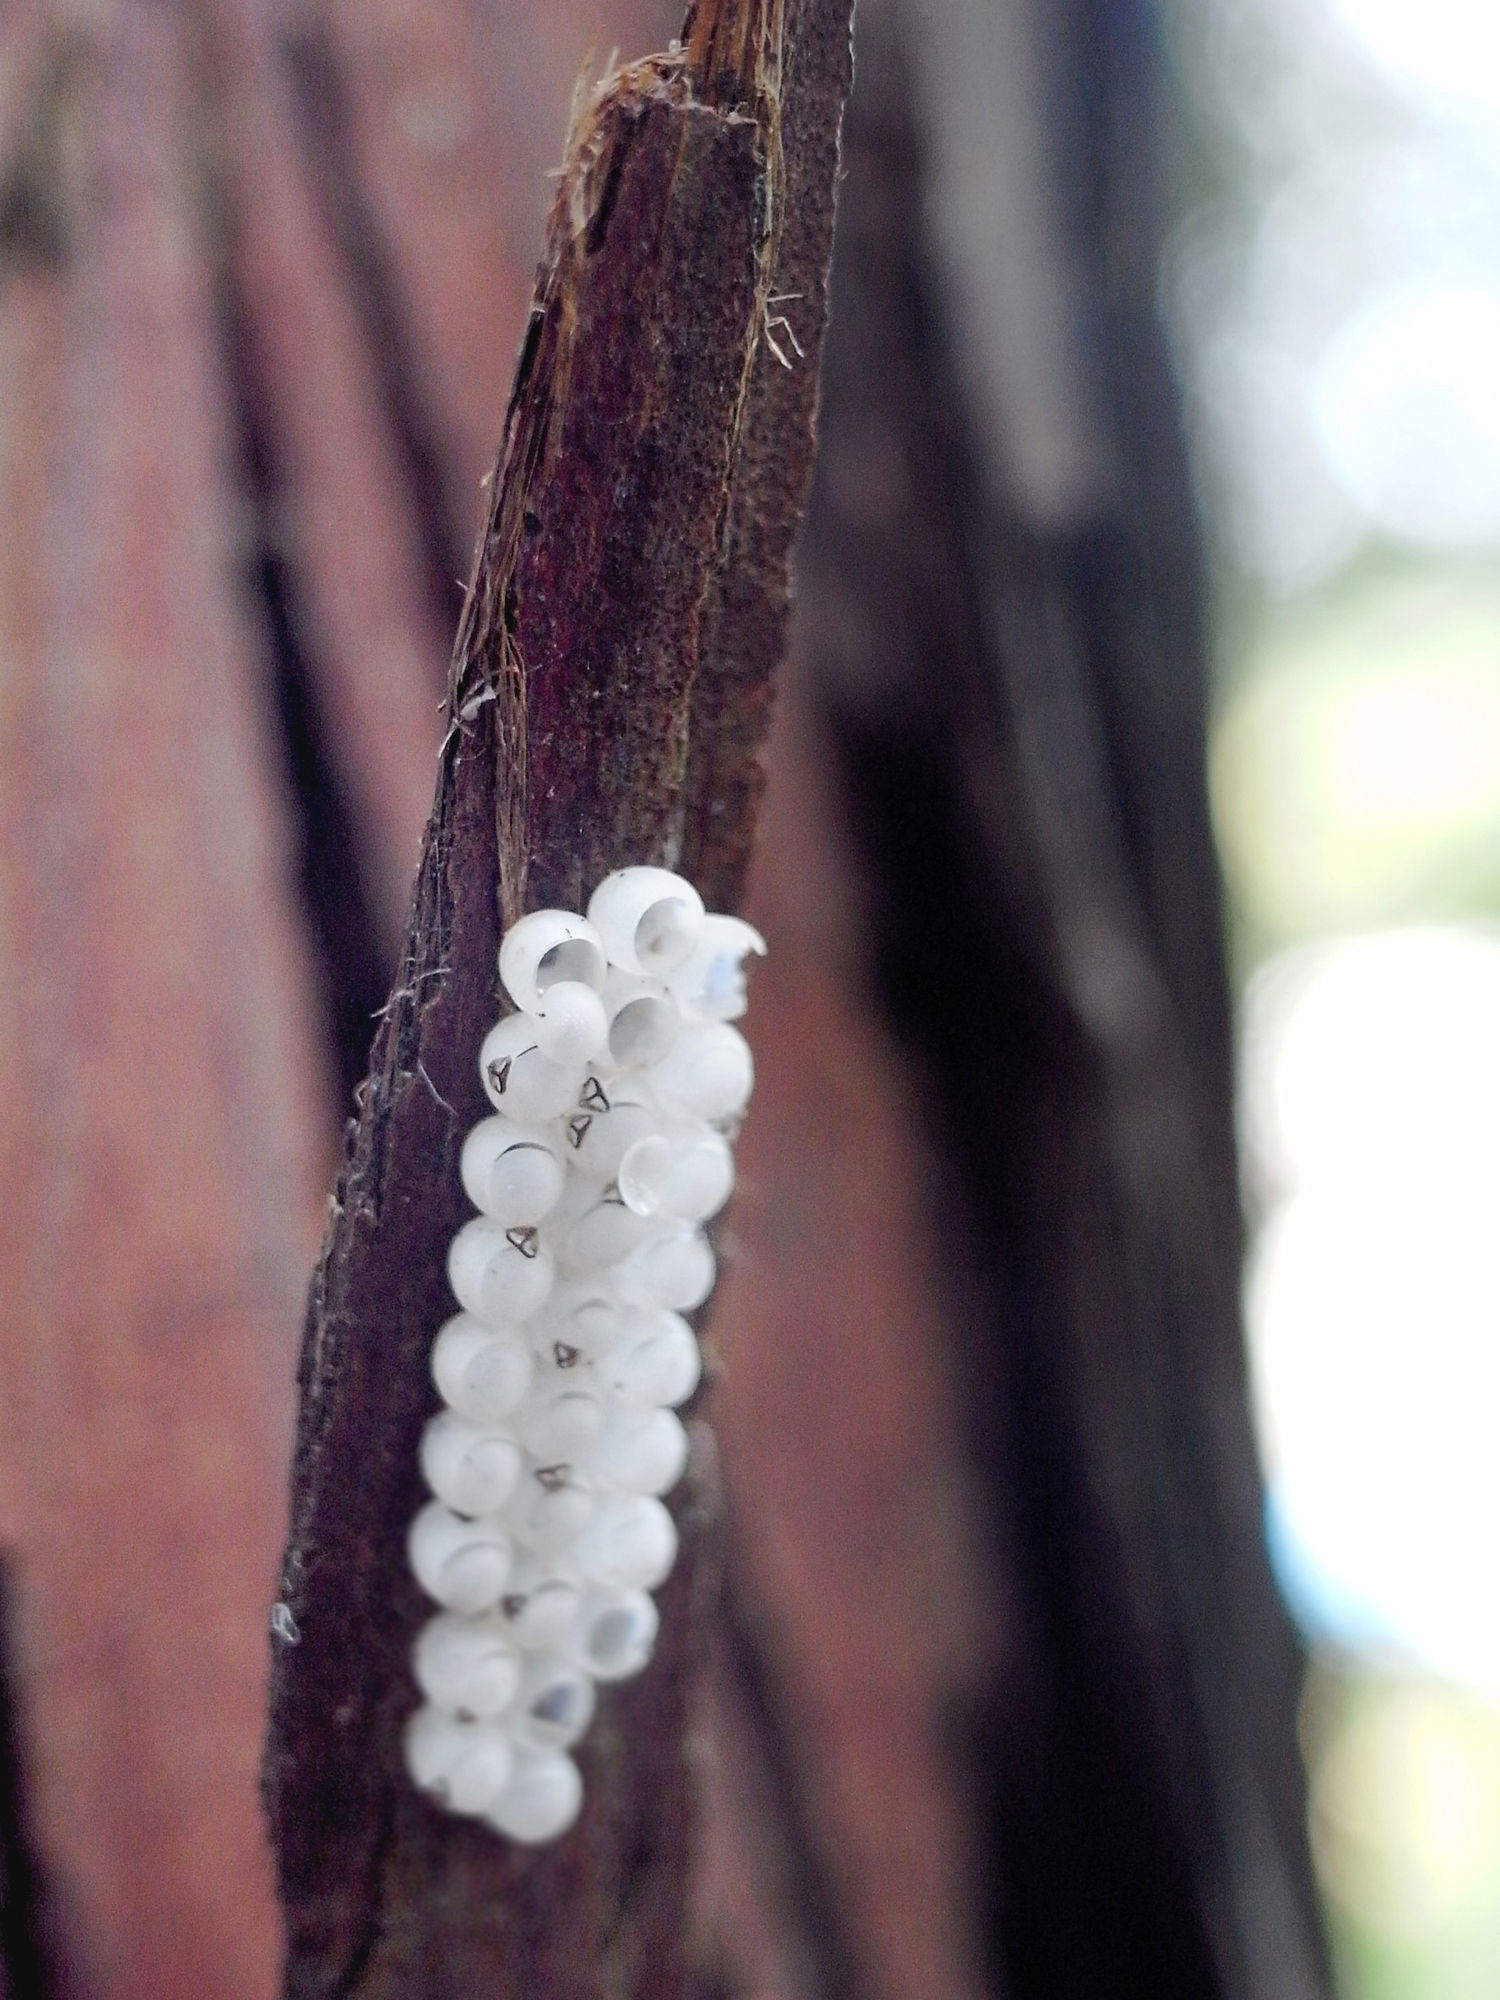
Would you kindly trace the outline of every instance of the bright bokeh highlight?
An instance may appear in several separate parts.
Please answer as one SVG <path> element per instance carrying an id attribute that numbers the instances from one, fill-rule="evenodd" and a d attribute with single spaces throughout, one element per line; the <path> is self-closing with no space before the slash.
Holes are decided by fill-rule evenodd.
<path id="1" fill-rule="evenodd" d="M 1500 932 L 1431 930 L 1394 933 L 1301 949 L 1263 967 L 1247 990 L 1242 1080 L 1248 1177 L 1264 1214 L 1246 1279 L 1247 1314 L 1257 1411 L 1270 1491 L 1273 1554 L 1292 1604 L 1312 1632 L 1412 1661 L 1500 1697 L 1500 1452 L 1495 1443 L 1500 1400 Z"/>
<path id="2" fill-rule="evenodd" d="M 1398 85 L 1428 94 L 1451 106 L 1500 114 L 1500 10 L 1489 0 L 1345 0 L 1332 0 L 1334 15 Z"/>
<path id="3" fill-rule="evenodd" d="M 1210 784 L 1217 831 L 1237 903 L 1257 934 L 1270 943 L 1327 930 L 1493 907 L 1500 887 L 1500 577 L 1477 571 L 1391 577 L 1295 616 L 1271 620 L 1215 733 Z"/>

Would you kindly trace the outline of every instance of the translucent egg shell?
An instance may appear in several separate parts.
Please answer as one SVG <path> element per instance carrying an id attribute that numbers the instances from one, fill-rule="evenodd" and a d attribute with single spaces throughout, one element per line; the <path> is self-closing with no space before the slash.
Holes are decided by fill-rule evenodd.
<path id="1" fill-rule="evenodd" d="M 659 1629 L 659 1613 L 650 1596 L 642 1589 L 630 1589 L 607 1594 L 587 1606 L 575 1643 L 575 1655 L 579 1663 L 596 1681 L 616 1681 L 638 1674 L 649 1661 Z"/>
<path id="2" fill-rule="evenodd" d="M 591 1722 L 596 1705 L 593 1681 L 589 1673 L 569 1660 L 552 1655 L 534 1660 L 527 1670 L 515 1706 L 510 1732 L 517 1745 L 539 1750 L 560 1750 L 569 1748 L 582 1737 Z"/>
<path id="3" fill-rule="evenodd" d="M 515 1755 L 506 1731 L 497 1723 L 464 1720 L 433 1706 L 424 1706 L 409 1719 L 404 1735 L 404 1753 L 408 1771 L 416 1787 L 455 1813 L 471 1816 L 483 1815 L 507 1789 L 515 1769 Z"/>
<path id="4" fill-rule="evenodd" d="M 471 1614 L 490 1609 L 497 1604 L 513 1571 L 513 1539 L 497 1521 L 462 1519 L 437 1500 L 420 1509 L 408 1534 L 408 1553 L 413 1573 L 429 1597 L 450 1610 Z"/>
<path id="5" fill-rule="evenodd" d="M 416 1637 L 411 1666 L 428 1703 L 407 1725 L 404 1754 L 414 1781 L 438 1801 L 526 1844 L 556 1840 L 580 1813 L 583 1781 L 568 1752 L 591 1724 L 596 1682 L 623 1680 L 647 1665 L 660 1619 L 649 1593 L 671 1573 L 679 1534 L 660 1497 L 683 1475 L 690 1448 L 674 1409 L 693 1395 L 703 1372 L 697 1339 L 682 1315 L 702 1303 L 715 1283 L 715 1253 L 703 1228 L 734 1188 L 732 1133 L 750 1098 L 755 1068 L 747 1042 L 729 1023 L 745 1010 L 745 958 L 766 948 L 749 924 L 705 914 L 698 892 L 668 869 L 619 869 L 597 887 L 587 915 L 539 910 L 511 925 L 500 947 L 501 983 L 520 1011 L 496 1025 L 481 1049 L 481 1079 L 495 1113 L 467 1135 L 459 1166 L 464 1189 L 481 1213 L 455 1234 L 447 1274 L 461 1309 L 440 1331 L 432 1351 L 432 1374 L 445 1405 L 422 1432 L 421 1467 L 436 1497 L 413 1522 L 407 1545 L 416 1579 L 441 1608 Z"/>
<path id="6" fill-rule="evenodd" d="M 569 1275 L 596 1274 L 614 1266 L 648 1241 L 659 1224 L 626 1206 L 613 1182 L 594 1192 L 585 1209 L 564 1228 L 560 1227 L 550 1234 L 558 1267 Z"/>
<path id="7" fill-rule="evenodd" d="M 658 983 L 611 968 L 603 995 L 608 1024 L 606 1051 L 608 1062 L 618 1071 L 636 1071 L 661 1062 L 674 1045 L 679 1023 L 679 1008 Z"/>
<path id="8" fill-rule="evenodd" d="M 585 1077 L 585 1065 L 555 1063 L 541 1048 L 536 1019 L 522 1012 L 501 1020 L 488 1034 L 480 1050 L 480 1072 L 486 1093 L 496 1110 L 523 1123 L 544 1123 L 574 1108 Z"/>
<path id="9" fill-rule="evenodd" d="M 589 900 L 589 914 L 612 964 L 635 974 L 660 975 L 683 963 L 695 951 L 705 918 L 701 897 L 689 883 L 666 869 L 637 865 L 616 871 L 605 877 Z"/>
<path id="10" fill-rule="evenodd" d="M 460 1305 L 476 1318 L 496 1328 L 525 1322 L 544 1304 L 555 1277 L 555 1263 L 534 1229 L 523 1226 L 506 1227 L 481 1216 L 464 1225 L 454 1237 L 447 1263 L 449 1282 Z"/>
<path id="11" fill-rule="evenodd" d="M 577 1541 L 575 1556 L 581 1572 L 591 1580 L 605 1587 L 653 1589 L 666 1579 L 674 1563 L 678 1546 L 677 1530 L 670 1514 L 658 1499 L 646 1497 L 605 1502 Z"/>
<path id="12" fill-rule="evenodd" d="M 579 1619 L 584 1594 L 578 1578 L 566 1567 L 527 1554 L 519 1559 L 499 1602 L 499 1614 L 512 1641 L 523 1650 L 554 1649 L 568 1639 Z"/>
<path id="13" fill-rule="evenodd" d="M 500 980 L 516 1006 L 529 1013 L 538 1013 L 543 996 L 552 985 L 562 982 L 584 984 L 597 992 L 603 989 L 606 971 L 605 953 L 599 932 L 591 922 L 575 913 L 544 909 L 518 919 L 506 932 L 499 950 Z"/>
<path id="14" fill-rule="evenodd" d="M 469 1133 L 460 1155 L 460 1175 L 466 1194 L 484 1214 L 503 1225 L 536 1225 L 550 1212 L 562 1195 L 566 1175 L 564 1144 L 554 1129 L 522 1124 L 504 1115 L 479 1121 Z"/>
<path id="15" fill-rule="evenodd" d="M 670 1410 L 658 1409 L 643 1413 L 624 1414 L 607 1424 L 589 1461 L 590 1473 L 611 1490 L 628 1495 L 658 1495 L 670 1489 L 681 1476 L 688 1459 L 688 1440 L 683 1426 Z"/>
<path id="16" fill-rule="evenodd" d="M 648 1085 L 657 1104 L 671 1115 L 727 1124 L 740 1118 L 748 1106 L 754 1083 L 753 1055 L 742 1033 L 723 1021 L 689 1021 L 682 1024 L 672 1049 L 651 1072 Z"/>
<path id="17" fill-rule="evenodd" d="M 550 1247 L 560 1234 L 566 1234 L 576 1220 L 603 1195 L 607 1182 L 605 1177 L 586 1174 L 578 1170 L 576 1161 L 570 1161 L 564 1192 L 547 1220 L 546 1239 Z"/>
<path id="18" fill-rule="evenodd" d="M 420 1450 L 422 1473 L 434 1495 L 456 1513 L 472 1517 L 496 1513 L 518 1486 L 524 1463 L 520 1447 L 511 1436 L 481 1427 L 449 1409 L 434 1415 L 424 1430 Z"/>
<path id="19" fill-rule="evenodd" d="M 705 1020 L 730 1021 L 742 1017 L 748 1004 L 744 959 L 752 954 L 765 956 L 765 939 L 749 924 L 734 916 L 706 914 L 693 950 L 683 962 L 665 975 L 665 982 L 684 1013 Z"/>
<path id="20" fill-rule="evenodd" d="M 526 1338 L 514 1331 L 496 1330 L 461 1312 L 448 1321 L 441 1330 L 432 1350 L 431 1365 L 435 1383 L 447 1406 L 476 1423 L 485 1425 L 505 1418 L 520 1404 L 530 1385 L 536 1365 L 532 1347 Z"/>
<path id="21" fill-rule="evenodd" d="M 699 1347 L 691 1327 L 678 1313 L 663 1309 L 634 1316 L 628 1336 L 613 1347 L 598 1366 L 599 1381 L 625 1403 L 647 1407 L 672 1408 L 687 1400 L 699 1384 L 702 1365 Z"/>
<path id="22" fill-rule="evenodd" d="M 413 1650 L 413 1671 L 419 1686 L 430 1702 L 463 1718 L 497 1717 L 511 1705 L 522 1683 L 523 1661 L 502 1619 L 494 1613 L 468 1618 L 449 1613 L 430 1619 L 419 1634 Z"/>
<path id="23" fill-rule="evenodd" d="M 550 1327 L 536 1332 L 534 1344 L 538 1396 L 544 1393 L 544 1384 L 588 1386 L 595 1382 L 597 1363 L 583 1348 L 569 1340 L 562 1329 Z"/>
<path id="24" fill-rule="evenodd" d="M 624 1336 L 630 1321 L 629 1310 L 610 1294 L 595 1291 L 573 1308 L 565 1322 L 568 1333 L 591 1357 L 598 1358 L 610 1351 Z M 608 1284 L 607 1278 L 600 1282 Z"/>
<path id="25" fill-rule="evenodd" d="M 605 1180 L 614 1176 L 625 1153 L 634 1144 L 662 1128 L 664 1121 L 659 1107 L 647 1101 L 643 1086 L 639 1096 L 622 1095 L 618 1086 L 600 1085 L 588 1108 L 581 1104 L 566 1115 L 563 1121 L 565 1158 L 579 1173 Z"/>
<path id="26" fill-rule="evenodd" d="M 607 1273 L 594 1279 L 562 1280 L 555 1288 L 544 1309 L 526 1328 L 539 1367 L 550 1376 L 577 1371 L 580 1379 L 589 1374 L 597 1361 L 624 1339 L 631 1324 L 631 1311 L 611 1295 Z"/>
<path id="27" fill-rule="evenodd" d="M 541 996 L 535 1015 L 538 1046 L 546 1057 L 562 1066 L 588 1062 L 600 1052 L 606 1042 L 608 1019 L 599 993 L 581 981 L 565 980 L 549 985 Z"/>
<path id="28" fill-rule="evenodd" d="M 570 1387 L 528 1403 L 517 1419 L 517 1432 L 527 1451 L 539 1462 L 579 1461 L 596 1445 L 604 1424 L 604 1407 L 599 1398 L 583 1389 Z"/>
<path id="29" fill-rule="evenodd" d="M 734 1186 L 734 1156 L 726 1139 L 705 1124 L 652 1135 L 635 1143 L 622 1158 L 617 1177 L 618 1190 L 625 1205 L 641 1216 L 700 1222 L 719 1212 Z"/>
<path id="30" fill-rule="evenodd" d="M 558 1461 L 539 1466 L 525 1475 L 506 1511 L 506 1522 L 529 1550 L 542 1557 L 554 1557 L 572 1548 L 593 1520 L 599 1503 L 594 1492 L 579 1483 L 576 1467 L 570 1461 Z"/>
<path id="31" fill-rule="evenodd" d="M 517 1752 L 512 1781 L 483 1815 L 489 1825 L 520 1844 L 539 1845 L 557 1839 L 575 1822 L 581 1808 L 583 1791 L 581 1775 L 572 1760 L 562 1751 Z"/>
<path id="32" fill-rule="evenodd" d="M 682 1225 L 643 1244 L 614 1268 L 610 1279 L 622 1302 L 639 1307 L 664 1306 L 680 1312 L 691 1311 L 703 1302 L 713 1289 L 716 1268 L 713 1250 L 700 1229 Z"/>

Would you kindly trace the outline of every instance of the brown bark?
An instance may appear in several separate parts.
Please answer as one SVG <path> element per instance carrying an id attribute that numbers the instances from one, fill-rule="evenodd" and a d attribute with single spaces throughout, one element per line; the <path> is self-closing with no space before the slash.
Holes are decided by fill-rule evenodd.
<path id="1" fill-rule="evenodd" d="M 404 1780 L 398 1737 L 414 1698 L 406 1659 L 425 1606 L 405 1567 L 404 1531 L 420 1500 L 416 1440 L 431 1403 L 426 1350 L 448 1310 L 445 1247 L 466 1212 L 455 1166 L 464 1129 L 483 1111 L 476 1050 L 500 1006 L 494 955 L 501 927 L 528 906 L 580 902 L 607 868 L 636 859 L 678 861 L 720 905 L 738 892 L 757 789 L 753 772 L 784 630 L 789 544 L 808 479 L 841 107 L 849 76 L 848 9 L 837 0 L 699 7 L 685 52 L 646 61 L 613 78 L 575 124 L 509 412 L 481 555 L 455 653 L 446 739 L 400 976 L 374 1050 L 309 1307 L 282 1628 L 298 1636 L 277 1649 L 265 1784 L 289 1929 L 289 1995 L 664 1994 L 680 1991 L 692 1798 L 683 1746 L 705 1509 L 690 1480 L 681 1561 L 662 1597 L 663 1637 L 651 1671 L 607 1702 L 582 1754 L 588 1796 L 579 1826 L 556 1848 L 529 1854 L 428 1806 Z M 785 294 L 796 295 L 798 350 L 766 336 Z"/>

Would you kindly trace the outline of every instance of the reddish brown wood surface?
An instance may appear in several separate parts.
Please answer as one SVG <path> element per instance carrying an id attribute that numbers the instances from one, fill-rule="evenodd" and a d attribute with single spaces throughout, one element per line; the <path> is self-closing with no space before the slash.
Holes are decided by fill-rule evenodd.
<path id="1" fill-rule="evenodd" d="M 964 1300 L 938 1220 L 948 1182 L 924 1128 L 919 1079 L 872 1003 L 872 909 L 808 697 L 807 666 L 795 649 L 778 696 L 769 781 L 746 909 L 775 946 L 756 974 L 748 1025 L 757 1059 L 756 1103 L 738 1146 L 738 1183 L 710 1344 L 722 1370 L 711 1404 L 731 1522 L 731 1617 L 720 1641 L 709 1754 L 712 1812 L 706 1890 L 730 1963 L 731 1991 L 827 1999 L 960 2000 L 983 1989 L 975 1949 L 971 1770 L 962 1720 L 996 1669 L 1001 1610 L 985 1559 L 957 1429 L 966 1385 L 955 1366 L 951 1325 Z M 784 1801 L 767 1800 L 766 1756 L 735 1658 L 743 1628 L 763 1660 L 805 1847 L 787 1841 Z"/>
<path id="2" fill-rule="evenodd" d="M 449 631 L 429 600 L 421 525 L 386 418 L 378 363 L 347 283 L 340 248 L 303 151 L 295 95 L 284 54 L 287 14 L 281 7 L 223 5 L 201 11 L 196 46 L 204 86 L 203 133 L 216 196 L 219 308 L 237 342 L 235 391 L 269 447 L 264 476 L 268 536 L 291 565 L 298 641 L 318 665 L 319 692 L 368 870 L 373 914 L 388 960 L 403 930 L 441 735 L 439 706 Z"/>
<path id="3" fill-rule="evenodd" d="M 91 17 L 86 37 L 66 39 L 69 84 L 56 103 L 57 239 L 9 240 L 0 279 L 0 803 L 4 1112 L 0 1175 L 5 1535 L 15 1554 L 14 1666 L 35 1823 L 81 1989 L 127 1999 L 269 1992 L 279 1951 L 272 1882 L 253 1802 L 264 1684 L 265 1597 L 282 1531 L 294 1301 L 318 1223 L 325 1099 L 304 952 L 292 918 L 281 810 L 255 659 L 233 590 L 229 440 L 220 390 L 210 271 L 196 229 L 191 70 L 174 16 L 136 7 Z"/>
<path id="4" fill-rule="evenodd" d="M 463 1130 L 483 1109 L 474 1058 L 499 1004 L 493 956 L 502 920 L 548 900 L 578 903 L 601 873 L 627 859 L 703 859 L 748 848 L 748 829 L 707 829 L 683 814 L 694 690 L 729 660 L 768 683 L 782 642 L 789 542 L 811 464 L 811 421 L 832 218 L 837 121 L 848 79 L 848 20 L 835 3 L 761 9 L 739 70 L 697 77 L 680 54 L 636 66 L 611 82 L 576 126 L 506 428 L 482 556 L 456 654 L 448 736 L 400 978 L 377 1042 L 309 1311 L 293 1515 L 282 1595 L 300 1636 L 276 1660 L 266 1786 L 289 1926 L 290 1994 L 669 1993 L 681 1990 L 692 1804 L 684 1741 L 695 1658 L 696 1502 L 685 1502 L 686 1555 L 663 1595 L 664 1637 L 651 1673 L 607 1704 L 583 1758 L 589 1794 L 580 1826 L 554 1850 L 528 1855 L 429 1808 L 400 1771 L 399 1726 L 414 1701 L 406 1655 L 423 1606 L 405 1568 L 404 1529 L 419 1501 L 415 1441 L 431 1402 L 425 1353 L 449 1306 L 442 1260 L 465 1209 L 454 1166 Z M 811 308 L 790 409 L 758 396 L 768 294 L 796 289 Z M 719 615 L 711 651 L 703 611 L 746 511 L 761 517 L 759 578 L 740 617 Z M 738 487 L 748 440 L 774 411 L 787 470 L 775 486 Z M 789 263 L 779 219 L 796 207 L 818 218 Z M 738 724 L 745 757 L 760 739 Z"/>
<path id="5" fill-rule="evenodd" d="M 444 723 L 433 696 L 445 642 L 431 613 L 431 540 L 402 425 L 435 447 L 448 540 L 472 541 L 508 390 L 570 88 L 584 52 L 662 46 L 676 22 L 661 4 L 225 3 L 153 29 L 154 64 L 136 76 L 130 145 L 157 160 L 154 216 L 194 280 L 156 288 L 152 313 L 114 315 L 82 346 L 115 182 L 78 141 L 117 65 L 83 38 L 54 42 L 44 9 L 13 10 L 0 29 L 0 451 L 12 534 L 0 553 L 5 660 L 7 994 L 5 1155 L 11 1180 L 57 1178 L 77 1127 L 73 1048 L 152 1004 L 161 936 L 181 904 L 203 775 L 166 701 L 155 701 L 130 752 L 80 769 L 48 719 L 73 670 L 64 574 L 112 579 L 134 638 L 110 685 L 152 685 L 180 655 L 171 622 L 194 604 L 201 703 L 244 698 L 258 726 L 234 739 L 238 777 L 264 797 L 269 863 L 248 906 L 207 842 L 194 898 L 222 979 L 246 984 L 299 1074 L 326 1064 L 327 1036 L 304 965 L 291 1009 L 264 992 L 264 959 L 306 954 L 297 844 L 310 840 L 273 725 L 279 646 L 253 568 L 274 557 L 307 681 L 379 932 L 400 917 Z M 754 1635 L 773 1709 L 756 1714 L 735 1666 L 719 1673 L 688 1739 L 707 1822 L 683 1872 L 698 1877 L 691 1952 L 738 1992 L 802 1996 L 957 1994 L 964 1972 L 963 1842 L 936 1727 L 942 1707 L 977 1669 L 963 1608 L 977 1609 L 942 1384 L 935 1264 L 913 1178 L 924 1170 L 900 1054 L 868 1019 L 859 882 L 819 800 L 821 750 L 799 728 L 795 698 L 767 755 L 779 774 L 749 905 L 774 949 L 748 1022 L 760 1076 L 710 1338 L 724 1365 L 714 1400 L 734 1520 L 735 1599 Z M 294 1323 L 322 1165 L 312 1168 L 297 1245 L 278 1261 L 279 1301 L 247 1353 L 186 1260 L 157 1266 L 174 1347 L 202 1358 L 190 1387 L 198 1425 L 222 1440 L 246 1501 L 190 1508 L 170 1466 L 114 1447 L 75 1508 L 40 1462 L 97 1458 L 96 1436 L 170 1437 L 179 1421 L 168 1361 L 95 1334 L 116 1365 L 109 1397 L 73 1392 L 49 1361 L 56 1253 L 4 1237 L 3 1523 L 18 1582 L 17 1720 L 65 1974 L 93 1995 L 269 1996 L 280 1975 L 280 1926 L 247 1757 L 252 1754 L 290 1421 Z M 778 301 L 752 372 L 726 541 L 739 551 L 709 585 L 697 643 L 719 674 L 697 680 L 687 810 L 721 899 L 735 894 L 784 597 L 782 574 L 812 391 L 802 355 L 817 293 Z M 203 1158 L 245 1142 L 238 1109 L 249 1095 L 273 1125 L 282 1088 L 253 1041 L 188 1078 L 177 1039 L 161 1035 L 133 1056 L 141 1104 L 173 1104 Z M 67 497 L 101 462 L 60 412 L 94 410 L 103 450 L 152 439 L 161 481 L 145 512 L 141 449 L 117 473 L 120 501 L 74 517 Z M 152 1549 L 169 1510 L 180 1577 L 223 1571 L 233 1645 L 203 1644 L 193 1607 L 152 1583 Z M 195 1184 L 192 1158 L 156 1144 L 115 1158 L 122 1204 L 152 1184 L 167 1213 Z M 783 158 L 830 176 L 832 125 L 806 92 L 783 98 Z M 124 1324 L 157 1240 L 147 1232 L 92 1285 L 100 1327 Z M 166 849 L 127 929 L 114 916 L 120 830 Z M 215 1182 L 224 1236 L 253 1238 L 276 1224 L 258 1177 Z M 348 125 L 309 124 L 302 36 L 324 47 Z M 312 1086 L 292 1093 L 309 1158 L 326 1148 L 334 1094 Z M 176 398 L 199 369 L 204 402 L 190 426 L 133 340 L 173 357 Z M 73 825 L 70 898 L 30 833 L 33 826 Z M 120 1596 L 154 1602 L 155 1648 L 121 1643 Z M 31 1643 L 35 1605 L 67 1607 L 72 1653 Z M 108 995 L 82 1010 L 67 997 L 79 960 L 110 964 Z M 76 394 L 82 353 L 111 360 L 103 401 Z M 100 1569 L 55 1551 L 90 1543 L 96 1513 L 113 1524 Z M 827 215 L 788 200 L 780 228 L 787 239 Z M 383 305 L 351 263 L 373 247 Z M 183 1743 L 162 1717 L 207 1717 Z M 69 1318 L 70 1352 L 94 1352 Z"/>

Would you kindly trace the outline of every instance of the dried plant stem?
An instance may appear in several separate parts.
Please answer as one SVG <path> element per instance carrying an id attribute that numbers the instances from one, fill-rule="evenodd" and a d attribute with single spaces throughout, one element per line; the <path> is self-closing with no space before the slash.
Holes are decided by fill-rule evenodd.
<path id="1" fill-rule="evenodd" d="M 265 1783 L 288 1928 L 287 1994 L 295 1996 L 668 1995 L 682 1990 L 683 1908 L 693 1812 L 683 1739 L 706 1570 L 694 1561 L 701 1511 L 690 1486 L 682 1508 L 685 1556 L 662 1596 L 664 1636 L 652 1671 L 608 1702 L 584 1752 L 588 1800 L 579 1829 L 555 1850 L 526 1853 L 426 1805 L 403 1778 L 398 1736 L 414 1697 L 406 1659 L 425 1606 L 405 1567 L 404 1530 L 419 1501 L 416 1441 L 431 1402 L 426 1350 L 449 1309 L 443 1254 L 466 1209 L 455 1166 L 464 1130 L 484 1109 L 474 1058 L 498 1006 L 494 953 L 501 927 L 528 906 L 578 903 L 603 872 L 628 860 L 681 865 L 719 908 L 734 904 L 750 847 L 773 674 L 784 638 L 791 540 L 809 481 L 842 107 L 850 76 L 849 0 L 728 0 L 689 15 L 683 49 L 612 74 L 579 110 L 556 202 L 451 675 L 449 722 L 402 964 L 374 1047 L 308 1308 L 291 1530 L 281 1587 Z M 774 296 L 781 338 L 765 337 Z"/>

